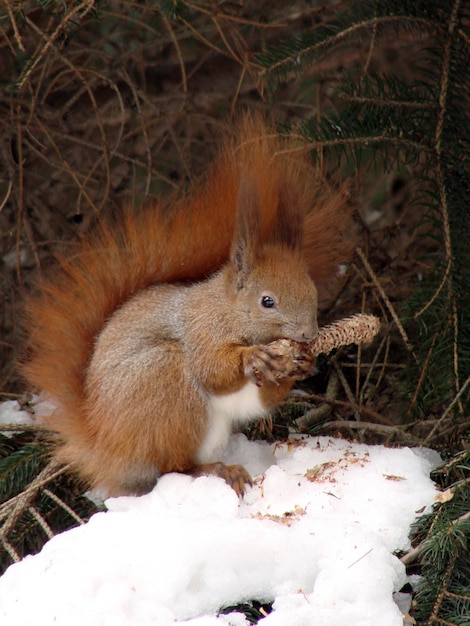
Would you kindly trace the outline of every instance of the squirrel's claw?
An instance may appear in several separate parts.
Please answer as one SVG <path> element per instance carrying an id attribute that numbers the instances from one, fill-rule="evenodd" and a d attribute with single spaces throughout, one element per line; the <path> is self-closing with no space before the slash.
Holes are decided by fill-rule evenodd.
<path id="1" fill-rule="evenodd" d="M 245 468 L 241 464 L 227 465 L 221 462 L 217 462 L 211 463 L 197 465 L 190 469 L 186 473 L 194 477 L 205 475 L 214 475 L 223 479 L 235 491 L 237 495 L 241 497 L 244 495 L 246 485 L 252 485 L 252 478 Z"/>

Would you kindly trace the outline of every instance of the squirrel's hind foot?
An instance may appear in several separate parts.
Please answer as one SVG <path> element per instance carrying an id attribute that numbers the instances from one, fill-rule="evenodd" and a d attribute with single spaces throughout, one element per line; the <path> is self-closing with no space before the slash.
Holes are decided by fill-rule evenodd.
<path id="1" fill-rule="evenodd" d="M 244 495 L 246 485 L 252 485 L 252 478 L 245 468 L 241 464 L 227 465 L 221 462 L 217 462 L 211 463 L 197 465 L 184 473 L 194 477 L 198 477 L 204 475 L 214 475 L 221 478 L 241 497 Z"/>

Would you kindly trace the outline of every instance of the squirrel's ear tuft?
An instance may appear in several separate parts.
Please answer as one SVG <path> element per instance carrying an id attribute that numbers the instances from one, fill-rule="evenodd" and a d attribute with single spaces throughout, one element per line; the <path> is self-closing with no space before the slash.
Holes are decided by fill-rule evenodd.
<path id="1" fill-rule="evenodd" d="M 256 251 L 259 244 L 260 234 L 260 204 L 259 193 L 253 178 L 245 175 L 241 177 L 239 189 L 237 208 L 237 219 L 235 235 L 232 245 L 231 256 L 231 260 L 237 275 L 237 289 L 242 288 L 249 276 L 256 262 Z"/>
<path id="2" fill-rule="evenodd" d="M 292 185 L 286 184 L 279 191 L 279 200 L 275 219 L 269 240 L 272 243 L 280 245 L 293 251 L 301 249 L 303 240 L 304 222 L 304 215 L 298 195 Z"/>

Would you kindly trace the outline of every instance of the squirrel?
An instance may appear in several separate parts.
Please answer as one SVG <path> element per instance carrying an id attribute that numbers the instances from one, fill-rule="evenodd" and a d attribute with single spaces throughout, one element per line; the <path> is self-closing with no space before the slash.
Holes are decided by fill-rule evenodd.
<path id="1" fill-rule="evenodd" d="M 295 381 L 308 375 L 314 367 L 307 357 L 295 371 L 268 345 L 279 338 L 308 343 L 317 333 L 317 285 L 327 282 L 347 256 L 349 213 L 344 196 L 339 191 L 317 192 L 313 166 L 292 137 L 281 137 L 261 115 L 247 113 L 221 143 L 221 150 L 199 184 L 169 207 L 155 200 L 139 213 L 130 208 L 112 222 L 101 222 L 91 235 L 82 238 L 71 256 L 59 255 L 53 277 L 42 279 L 39 293 L 28 300 L 25 317 L 26 356 L 20 367 L 28 383 L 54 404 L 54 410 L 41 419 L 48 430 L 56 432 L 55 457 L 68 465 L 91 487 L 100 489 L 107 496 L 138 495 L 151 491 L 161 473 L 176 472 L 220 475 L 241 495 L 252 479 L 241 465 L 226 466 L 219 461 L 234 424 L 266 415 L 287 396 Z M 263 372 L 262 383 L 254 374 Z"/>

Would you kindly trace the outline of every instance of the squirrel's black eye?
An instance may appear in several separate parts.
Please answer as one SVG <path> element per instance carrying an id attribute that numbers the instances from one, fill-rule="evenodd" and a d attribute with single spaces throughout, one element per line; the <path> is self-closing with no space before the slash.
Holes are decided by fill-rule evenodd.
<path id="1" fill-rule="evenodd" d="M 275 306 L 275 302 L 273 298 L 270 296 L 264 295 L 266 296 L 262 296 L 261 301 L 262 306 L 266 308 L 272 308 Z"/>

